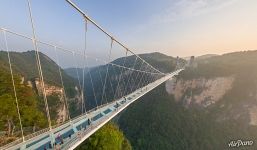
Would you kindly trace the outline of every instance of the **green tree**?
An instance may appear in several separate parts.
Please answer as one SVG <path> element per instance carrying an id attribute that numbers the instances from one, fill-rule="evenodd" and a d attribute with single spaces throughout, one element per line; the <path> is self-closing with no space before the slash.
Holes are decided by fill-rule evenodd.
<path id="1" fill-rule="evenodd" d="M 128 140 L 125 138 L 123 134 L 119 129 L 114 123 L 108 123 L 99 130 L 83 143 L 76 149 L 79 150 L 130 150 L 132 149 L 130 144 Z"/>

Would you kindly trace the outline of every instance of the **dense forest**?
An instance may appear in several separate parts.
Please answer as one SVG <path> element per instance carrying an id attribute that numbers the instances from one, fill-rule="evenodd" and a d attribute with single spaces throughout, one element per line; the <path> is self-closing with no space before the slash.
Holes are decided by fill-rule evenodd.
<path id="1" fill-rule="evenodd" d="M 0 145 L 4 144 L 10 140 L 13 140 L 21 134 L 20 130 L 20 126 L 18 118 L 17 105 L 15 96 L 12 82 L 11 75 L 8 64 L 0 60 L 0 131 L 7 131 L 3 133 L 7 136 L 2 137 L 1 135 Z M 22 123 L 25 130 L 25 134 L 32 132 L 34 130 L 46 127 L 47 124 L 45 116 L 39 107 L 39 100 L 36 94 L 31 87 L 27 85 L 22 83 L 22 76 L 16 73 L 14 75 L 14 81 L 16 89 L 17 95 L 17 101 L 19 105 Z"/>
<path id="2" fill-rule="evenodd" d="M 174 87 L 181 83 L 192 83 L 196 81 L 207 82 L 222 77 L 227 78 L 232 76 L 233 80 L 232 87 L 216 102 L 207 107 L 200 105 L 191 105 L 185 106 L 184 100 L 191 96 L 193 98 L 206 89 L 199 87 L 185 86 L 181 98 L 176 100 L 175 95 L 167 93 L 165 84 L 163 84 L 141 98 L 129 107 L 116 118 L 119 128 L 115 124 L 111 123 L 106 125 L 98 131 L 82 144 L 78 149 L 115 149 L 127 150 L 131 149 L 140 150 L 150 149 L 152 150 L 181 149 L 204 150 L 228 149 L 228 143 L 232 140 L 255 140 L 257 133 L 257 126 L 250 123 L 252 119 L 250 110 L 257 108 L 257 70 L 253 68 L 257 65 L 257 51 L 244 51 L 198 59 L 197 58 L 192 66 L 188 66 L 174 81 Z M 22 53 L 11 53 L 13 59 L 17 60 L 17 64 L 13 64 L 15 85 L 22 119 L 26 134 L 30 133 L 31 131 L 46 127 L 47 123 L 43 106 L 43 101 L 34 85 L 29 85 L 28 81 L 34 81 L 37 77 L 36 68 L 28 65 L 36 62 L 29 57 L 34 57 L 33 51 Z M 0 124 L 0 131 L 4 131 L 5 138 L 1 140 L 2 144 L 19 136 L 19 125 L 15 100 L 7 57 L 5 52 L 0 52 L 0 115 L 1 119 Z M 175 58 L 158 53 L 140 55 L 154 66 L 160 66 L 162 71 L 169 72 L 175 68 Z M 58 65 L 46 56 L 41 54 L 47 84 L 57 87 L 61 86 L 58 76 Z M 68 75 L 61 69 L 62 72 L 67 80 L 65 84 L 68 95 L 71 99 L 76 100 L 75 95 L 78 94 L 74 88 L 77 84 L 74 69 L 70 68 Z M 90 70 L 94 78 L 96 87 L 100 92 L 101 82 L 96 78 L 104 75 L 107 66 L 103 65 L 95 68 L 87 69 L 87 74 Z M 48 95 L 51 107 L 50 110 L 53 118 L 58 117 L 55 108 L 60 105 L 60 95 L 53 95 Z M 71 101 L 69 110 L 75 115 L 79 113 L 76 101 Z M 121 71 L 110 68 L 110 78 L 119 75 Z M 131 63 L 135 58 L 129 56 L 127 62 L 127 67 L 131 67 Z M 125 58 L 121 58 L 114 61 L 113 63 L 119 64 L 123 62 Z M 248 148 L 249 149 L 256 149 L 256 145 L 246 148 Z M 25 66 L 31 70 L 21 69 Z M 109 90 L 111 85 L 107 84 Z M 88 81 L 88 75 L 85 80 Z M 90 89 L 89 85 L 86 90 Z"/>
<path id="3" fill-rule="evenodd" d="M 14 76 L 14 82 L 17 94 L 17 100 L 20 110 L 21 120 L 25 135 L 29 134 L 47 127 L 47 121 L 42 91 L 41 82 L 40 84 L 38 69 L 36 63 L 35 51 L 21 52 L 23 53 L 15 52 L 10 52 L 10 59 Z M 20 125 L 19 123 L 17 106 L 14 89 L 12 82 L 7 53 L 4 51 L 0 51 L 0 121 L 0 145 L 13 140 L 21 136 Z M 59 117 L 58 115 L 59 111 L 63 108 L 64 100 L 61 90 L 63 89 L 60 78 L 59 66 L 45 54 L 41 53 L 39 55 L 41 60 L 46 90 L 48 92 L 47 97 L 51 116 L 52 125 L 56 124 Z M 66 97 L 70 99 L 70 109 L 71 115 L 76 115 L 78 108 L 74 107 L 77 103 L 75 98 L 76 92 L 75 87 L 77 83 L 73 78 L 65 74 L 65 73 L 60 67 L 64 83 Z M 64 115 L 63 119 L 59 119 L 59 123 L 68 118 Z"/>
<path id="4" fill-rule="evenodd" d="M 257 70 L 255 69 L 257 65 L 257 51 L 246 51 L 242 52 L 231 53 L 200 60 L 196 59 L 194 67 L 189 67 L 178 76 L 176 83 L 183 81 L 188 81 L 191 83 L 196 80 L 207 81 L 216 79 L 218 77 L 229 77 L 231 76 L 235 78 L 231 89 L 227 91 L 223 97 L 217 102 L 207 107 L 193 105 L 189 107 L 185 107 L 183 101 L 187 96 L 199 94 L 204 90 L 196 87 L 184 89 L 184 92 L 180 101 L 176 101 L 173 94 L 169 95 L 166 91 L 164 84 L 146 95 L 129 107 L 119 118 L 119 124 L 125 135 L 131 142 L 133 149 L 138 150 L 150 149 L 153 150 L 180 149 L 207 150 L 228 149 L 228 143 L 232 140 L 251 140 L 255 141 L 257 137 L 257 126 L 250 124 L 249 108 L 255 108 L 256 104 L 257 78 Z M 256 149 L 256 145 L 245 148 L 249 149 Z"/>
<path id="5" fill-rule="evenodd" d="M 79 146 L 76 150 L 132 150 L 131 146 L 129 142 L 123 134 L 122 131 L 119 130 L 118 126 L 111 122 L 105 125 L 95 133 L 91 136 Z"/>
<path id="6" fill-rule="evenodd" d="M 96 106 L 96 102 L 99 104 L 106 103 L 114 100 L 113 97 L 120 97 L 129 93 L 134 90 L 140 86 L 142 86 L 144 82 L 140 82 L 140 77 L 145 74 L 141 72 L 133 71 L 129 70 L 113 65 L 108 64 L 106 65 L 102 65 L 90 68 L 86 68 L 85 81 L 85 99 L 90 100 L 87 103 L 87 109 L 91 109 Z M 153 66 L 164 72 L 168 73 L 175 69 L 176 65 L 176 58 L 169 56 L 156 52 L 155 53 L 143 54 L 138 55 L 149 63 Z M 112 64 L 118 65 L 145 71 L 153 72 L 150 67 L 139 59 L 134 55 L 126 57 L 122 57 L 112 61 Z M 79 76 L 81 81 L 83 77 L 82 72 L 82 68 L 79 69 L 75 68 L 69 68 L 64 71 L 75 79 Z M 147 78 L 146 76 L 145 79 L 153 77 L 151 75 L 147 74 Z M 105 83 L 105 92 L 102 96 L 103 91 L 104 83 Z M 185 60 L 179 59 L 181 63 L 185 63 Z M 108 67 L 108 76 L 106 73 Z M 76 74 L 77 70 L 79 75 Z M 105 82 L 105 77 L 107 80 Z"/>

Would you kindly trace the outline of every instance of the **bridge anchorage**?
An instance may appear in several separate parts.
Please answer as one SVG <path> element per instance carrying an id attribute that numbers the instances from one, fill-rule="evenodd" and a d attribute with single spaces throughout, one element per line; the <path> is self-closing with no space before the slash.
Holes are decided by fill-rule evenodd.
<path id="1" fill-rule="evenodd" d="M 13 92 L 14 101 L 16 108 L 19 127 L 19 134 L 21 138 L 15 140 L 0 147 L 1 150 L 29 150 L 34 149 L 38 150 L 51 149 L 74 149 L 105 124 L 123 110 L 135 101 L 161 84 L 179 74 L 184 68 L 176 66 L 176 70 L 170 73 L 164 73 L 159 70 L 150 64 L 144 59 L 135 53 L 121 42 L 97 24 L 72 2 L 70 0 L 66 0 L 73 8 L 81 14 L 85 25 L 84 32 L 85 40 L 83 52 L 81 52 L 61 47 L 56 44 L 40 41 L 36 35 L 30 0 L 26 0 L 29 12 L 29 16 L 32 30 L 32 37 L 4 28 L 0 28 L 1 33 L 3 38 L 4 48 L 8 65 Z M 33 54 L 32 59 L 35 59 L 34 64 L 30 64 L 35 69 L 38 74 L 34 78 L 36 87 L 40 87 L 38 92 L 44 104 L 44 109 L 48 124 L 47 128 L 29 133 L 25 131 L 26 125 L 24 125 L 23 112 L 20 101 L 20 95 L 18 91 L 16 70 L 14 53 L 9 49 L 11 43 L 9 39 L 11 36 L 21 38 L 30 42 L 33 46 L 34 51 L 29 52 Z M 110 38 L 110 47 L 107 56 L 107 60 L 97 58 L 87 53 L 87 44 L 86 44 L 88 25 L 90 23 Z M 59 98 L 62 98 L 64 110 L 66 110 L 63 121 L 57 123 L 53 121 L 53 117 L 49 103 L 49 92 L 51 95 L 50 89 L 54 87 L 49 85 L 50 80 L 48 75 L 54 72 L 56 72 L 55 76 L 49 77 L 51 78 L 58 79 L 59 83 L 54 83 L 59 86 L 58 90 Z M 77 99 L 79 99 L 81 110 L 80 115 L 72 116 L 70 110 L 70 104 L 72 99 L 67 92 L 70 87 L 67 86 L 67 75 L 61 67 L 64 61 L 63 56 L 75 67 L 75 76 L 70 80 L 74 81 L 75 86 L 75 90 L 78 94 Z M 115 60 L 113 56 L 114 45 L 118 45 L 122 54 L 121 58 Z M 102 63 L 102 65 L 91 68 L 89 66 L 89 60 Z M 51 72 L 45 68 L 50 67 L 43 63 L 54 62 L 55 67 Z M 49 51 L 45 51 L 42 47 L 48 47 Z M 79 69 L 79 65 L 82 69 L 80 73 Z"/>

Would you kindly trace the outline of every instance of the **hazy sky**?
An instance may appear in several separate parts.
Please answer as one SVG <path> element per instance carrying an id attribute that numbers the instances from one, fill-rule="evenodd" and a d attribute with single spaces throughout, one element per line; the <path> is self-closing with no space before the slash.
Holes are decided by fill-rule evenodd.
<path id="1" fill-rule="evenodd" d="M 233 51 L 257 49 L 257 0 L 125 0 L 74 0 L 75 3 L 98 23 L 133 50 L 137 53 L 141 53 L 158 51 L 173 56 L 181 56 L 200 55 L 210 53 L 214 53 L 219 54 Z M 83 20 L 80 15 L 63 0 L 31 0 L 32 4 L 32 9 L 35 22 L 37 37 L 41 40 L 58 44 L 70 49 L 81 51 L 83 48 L 83 35 L 84 27 Z M 29 22 L 27 5 L 26 0 L 0 0 L 0 26 L 31 36 L 31 28 Z M 88 30 L 88 52 L 100 56 L 108 52 L 111 40 L 96 30 L 93 26 L 89 25 Z M 14 50 L 20 48 L 22 44 L 24 50 L 30 48 L 24 43 L 28 43 L 10 36 L 9 37 Z M 121 48 L 115 47 L 121 50 L 115 54 L 123 54 Z"/>

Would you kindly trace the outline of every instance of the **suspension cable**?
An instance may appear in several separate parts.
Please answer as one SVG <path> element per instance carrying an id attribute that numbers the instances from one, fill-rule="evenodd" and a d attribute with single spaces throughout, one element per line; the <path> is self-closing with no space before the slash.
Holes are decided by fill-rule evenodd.
<path id="1" fill-rule="evenodd" d="M 97 98 L 96 97 L 95 90 L 93 82 L 91 73 L 91 69 L 89 69 L 88 73 L 89 75 L 92 88 L 93 92 L 94 99 L 96 104 L 96 108 L 98 108 Z M 86 58 L 86 62 L 87 67 L 88 69 L 88 62 Z M 85 56 L 86 57 L 87 59 L 87 56 Z"/>
<path id="2" fill-rule="evenodd" d="M 67 97 L 64 84 L 63 79 L 63 78 L 60 65 L 59 57 L 57 53 L 56 47 L 54 47 L 54 49 L 57 61 L 59 74 L 60 76 L 62 88 L 62 90 L 64 98 L 64 103 L 65 103 L 68 114 L 67 114 L 69 121 L 71 119 L 70 112 L 69 113 L 69 108 L 67 100 L 68 100 Z"/>
<path id="3" fill-rule="evenodd" d="M 101 73 L 100 72 L 100 67 L 102 66 L 99 66 L 94 69 L 97 70 L 100 78 L 100 80 L 102 88 L 104 87 L 104 85 Z M 106 96 L 106 94 L 104 94 L 105 99 L 107 99 Z M 95 60 L 98 61 L 98 60 L 99 59 Z M 97 69 L 97 68 L 98 68 L 99 69 Z M 101 91 L 102 93 L 102 90 Z M 101 103 L 102 103 L 102 102 L 101 101 Z"/>
<path id="4" fill-rule="evenodd" d="M 108 62 L 107 67 L 105 77 L 104 85 L 102 95 L 101 105 L 102 104 L 103 96 L 105 92 L 106 82 L 108 74 L 109 67 L 109 63 Z M 108 57 L 110 63 L 111 58 L 113 43 L 113 38 L 111 38 L 111 43 L 109 52 L 109 56 Z M 108 102 L 106 98 L 107 104 Z"/>
<path id="5" fill-rule="evenodd" d="M 142 72 L 138 72 L 136 78 L 135 78 L 133 86 L 136 86 L 136 83 L 135 83 L 137 80 L 139 76 L 139 74 Z M 139 70 L 141 70 L 142 67 L 144 63 L 143 60 L 140 66 Z M 132 91 L 131 90 L 131 92 L 132 92 Z"/>
<path id="6" fill-rule="evenodd" d="M 72 57 L 75 64 L 76 73 L 79 85 L 80 95 L 82 100 L 82 96 L 83 94 L 81 93 L 82 89 L 81 91 L 82 88 L 80 78 L 79 76 L 78 63 L 75 58 L 75 53 L 72 53 Z"/>
<path id="7" fill-rule="evenodd" d="M 86 112 L 86 105 L 84 92 L 86 92 L 85 89 L 85 66 L 86 68 L 85 64 L 85 60 L 86 56 L 85 58 L 87 46 L 87 32 L 88 28 L 87 26 L 88 24 L 86 19 L 84 18 L 83 17 L 84 21 L 84 48 L 83 55 L 84 53 L 83 58 L 83 65 L 84 63 L 83 68 L 82 77 L 83 75 L 82 84 L 82 109 L 81 107 L 82 111 L 82 115 L 83 113 L 83 107 L 85 110 L 85 114 Z"/>
<path id="8" fill-rule="evenodd" d="M 27 0 L 28 7 L 29 11 L 30 23 L 31 23 L 32 31 L 33 36 L 32 41 L 34 48 L 36 51 L 35 50 L 37 65 L 38 69 L 41 83 L 41 87 L 43 88 L 43 98 L 45 103 L 45 107 L 47 115 L 49 127 L 50 131 L 52 131 L 51 119 L 48 105 L 48 101 L 47 99 L 45 86 L 43 74 L 41 64 L 39 53 L 39 50 L 37 45 L 35 29 L 33 20 L 31 7 L 30 0 Z"/>
<path id="9" fill-rule="evenodd" d="M 144 77 L 144 74 L 146 73 L 142 73 L 142 76 L 139 81 L 137 89 L 141 86 L 142 88 L 141 83 L 141 82 Z M 145 70 L 148 70 L 146 69 L 150 66 L 148 65 L 147 65 Z"/>
<path id="10" fill-rule="evenodd" d="M 113 84 L 112 83 L 110 74 L 108 74 L 109 78 L 109 82 L 111 86 L 111 89 L 114 96 L 114 91 Z M 110 95 L 110 97 L 111 97 L 111 96 Z"/>
<path id="11" fill-rule="evenodd" d="M 7 41 L 6 33 L 3 29 L 2 33 L 3 31 L 5 43 L 5 47 L 7 51 L 8 60 L 9 64 L 9 67 L 11 75 L 12 83 L 14 94 L 16 106 L 17 111 L 19 120 L 20 127 L 21 131 L 23 143 L 25 141 L 23 127 L 21 119 L 20 109 L 19 108 L 19 104 L 17 96 L 16 88 L 14 78 L 12 66 L 11 61 L 9 50 L 8 42 Z"/>
<path id="12" fill-rule="evenodd" d="M 119 88 L 121 77 L 123 73 L 123 68 L 121 68 L 121 72 L 119 77 L 118 84 L 116 88 L 115 94 L 116 96 L 115 95 L 116 99 L 115 97 L 116 100 L 117 96 L 119 93 L 117 95 L 117 90 L 118 92 Z M 123 62 L 123 66 L 124 66 L 127 58 L 128 51 L 126 51 L 125 57 Z"/>
<path id="13" fill-rule="evenodd" d="M 45 45 L 50 46 L 54 48 L 55 47 L 59 50 L 65 51 L 66 52 L 73 53 L 77 55 L 79 55 L 83 57 L 95 59 L 95 60 L 99 58 L 86 54 L 88 53 L 82 53 L 72 50 L 67 49 L 57 45 L 57 44 L 52 43 L 48 43 L 43 41 L 37 40 L 39 39 L 34 39 L 35 42 Z M 127 67 L 123 66 L 110 62 L 106 61 L 108 60 L 99 59 L 101 62 L 106 64 L 108 63 L 115 66 L 122 68 L 131 70 L 139 72 L 152 73 L 150 72 L 146 72 L 142 70 L 134 69 Z M 10 34 L 16 35 L 20 37 L 27 38 L 25 39 L 33 40 L 33 38 L 27 36 L 10 30 L 9 29 L 1 28 L 0 29 L 0 30 L 4 30 L 8 33 L 12 33 Z M 153 73 L 156 74 L 166 75 L 167 74 L 159 73 Z M 145 63 L 144 61 L 143 63 Z"/>
<path id="14" fill-rule="evenodd" d="M 116 66 L 112 64 L 111 63 L 112 67 L 115 77 L 115 82 L 116 80 L 116 75 L 119 76 L 115 69 Z M 116 90 L 117 90 L 118 82 L 116 86 L 115 84 L 116 88 L 114 91 L 113 89 L 113 101 L 115 98 Z M 118 78 L 119 78 L 119 77 L 118 76 Z"/>
<path id="15" fill-rule="evenodd" d="M 132 78 L 133 80 L 133 71 L 132 72 L 129 76 L 128 81 L 126 87 L 126 92 L 128 88 L 128 86 L 131 88 L 129 85 L 130 85 L 130 79 Z M 134 68 L 135 67 L 138 57 L 136 57 L 132 68 L 133 70 Z"/>
<path id="16" fill-rule="evenodd" d="M 125 49 L 125 50 L 130 52 L 135 55 L 140 59 L 150 66 L 152 68 L 162 74 L 165 74 L 163 73 L 151 65 L 143 59 L 138 55 L 136 54 L 123 44 L 120 41 L 115 38 L 105 30 L 99 25 L 88 16 L 76 5 L 72 2 L 70 1 L 72 0 L 65 0 L 74 8 L 85 18 L 95 26 L 101 31 L 108 36 L 114 40 L 112 41 L 114 41 Z"/>

